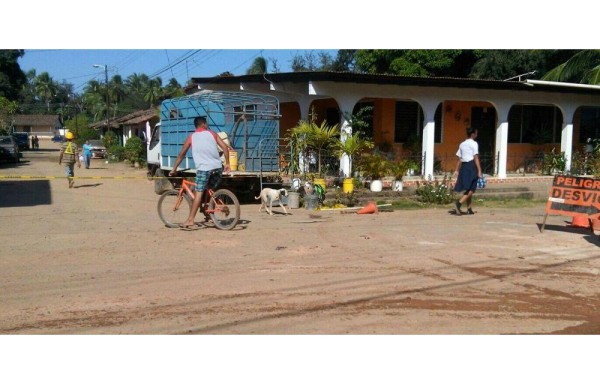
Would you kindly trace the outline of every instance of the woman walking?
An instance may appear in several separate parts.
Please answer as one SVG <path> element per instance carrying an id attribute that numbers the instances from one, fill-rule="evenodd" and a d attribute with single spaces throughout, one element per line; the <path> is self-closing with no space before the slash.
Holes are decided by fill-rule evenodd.
<path id="1" fill-rule="evenodd" d="M 475 140 L 478 134 L 477 129 L 470 127 L 466 129 L 467 139 L 460 144 L 456 155 L 458 156 L 457 167 L 455 172 L 456 182 L 454 189 L 457 192 L 465 191 L 463 195 L 459 200 L 455 202 L 456 212 L 457 215 L 462 215 L 461 207 L 465 202 L 467 206 L 466 214 L 474 214 L 472 207 L 472 197 L 477 187 L 477 180 L 482 177 L 482 173 L 479 159 L 478 144 Z"/>

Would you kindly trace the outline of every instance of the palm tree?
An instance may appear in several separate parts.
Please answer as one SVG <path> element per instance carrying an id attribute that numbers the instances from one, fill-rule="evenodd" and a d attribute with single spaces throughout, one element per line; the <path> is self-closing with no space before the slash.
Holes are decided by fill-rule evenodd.
<path id="1" fill-rule="evenodd" d="M 126 96 L 126 89 L 121 76 L 116 74 L 109 82 L 109 94 L 110 100 L 114 102 L 114 108 L 113 117 L 115 117 L 118 108 L 118 104 L 124 100 Z"/>
<path id="2" fill-rule="evenodd" d="M 57 88 L 56 82 L 51 78 L 48 72 L 43 72 L 34 79 L 34 87 L 36 95 L 42 99 L 43 99 L 47 106 L 47 113 L 50 109 L 50 102 L 54 96 L 56 92 Z"/>
<path id="3" fill-rule="evenodd" d="M 150 107 L 154 107 L 155 104 L 159 99 L 162 95 L 163 91 L 162 90 L 162 81 L 160 77 L 150 80 L 145 91 L 144 96 L 144 100 L 150 103 Z"/>
<path id="4" fill-rule="evenodd" d="M 306 150 L 312 148 L 317 152 L 317 172 L 322 175 L 321 169 L 322 159 L 322 152 L 332 144 L 334 139 L 339 135 L 338 125 L 329 126 L 326 121 L 323 121 L 320 126 L 313 122 L 300 121 L 296 127 L 292 128 L 291 132 L 291 136 L 296 142 L 298 151 L 306 152 Z"/>
<path id="5" fill-rule="evenodd" d="M 171 78 L 168 83 L 164 90 L 166 94 L 167 97 L 177 97 L 184 96 L 185 94 L 181 86 L 175 78 Z"/>
<path id="6" fill-rule="evenodd" d="M 333 145 L 334 151 L 337 156 L 341 158 L 344 154 L 349 157 L 349 165 L 348 178 L 352 173 L 352 167 L 353 161 L 360 161 L 360 156 L 369 149 L 373 149 L 374 144 L 371 140 L 363 138 L 361 132 L 358 131 L 346 136 L 345 140 L 336 141 Z"/>
<path id="7" fill-rule="evenodd" d="M 542 77 L 542 80 L 566 82 L 576 82 L 596 85 L 600 84 L 600 50 L 582 50 L 573 55 L 570 59 L 551 70 Z"/>
<path id="8" fill-rule="evenodd" d="M 128 88 L 129 93 L 140 94 L 140 95 L 144 93 L 144 90 L 147 86 L 149 79 L 147 75 L 134 73 L 129 76 L 125 82 L 126 87 Z"/>

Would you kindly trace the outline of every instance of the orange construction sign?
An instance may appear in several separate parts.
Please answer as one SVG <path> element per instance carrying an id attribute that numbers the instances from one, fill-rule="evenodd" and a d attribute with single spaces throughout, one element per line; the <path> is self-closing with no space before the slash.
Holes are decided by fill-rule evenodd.
<path id="1" fill-rule="evenodd" d="M 555 176 L 546 208 L 546 214 L 557 214 L 561 215 L 590 217 L 597 216 L 600 212 L 600 180 L 591 178 L 568 176 Z"/>

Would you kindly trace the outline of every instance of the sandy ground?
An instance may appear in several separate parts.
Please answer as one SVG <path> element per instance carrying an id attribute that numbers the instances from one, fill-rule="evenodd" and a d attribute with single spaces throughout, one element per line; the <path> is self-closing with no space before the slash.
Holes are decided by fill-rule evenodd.
<path id="1" fill-rule="evenodd" d="M 76 176 L 139 176 L 135 179 L 82 179 L 70 190 L 65 179 L 31 180 L 0 180 L 0 334 L 568 334 L 600 334 L 600 241 L 589 231 L 567 227 L 568 217 L 549 216 L 545 232 L 538 230 L 544 214 L 544 206 L 524 209 L 476 209 L 477 215 L 456 217 L 443 208 L 362 215 L 297 209 L 290 215 L 258 213 L 258 204 L 242 205 L 242 223 L 231 232 L 208 228 L 190 232 L 163 227 L 156 211 L 157 196 L 143 170 L 93 159 L 92 169 L 76 169 Z M 0 175 L 30 175 L 63 176 L 63 168 L 57 164 L 58 144 L 42 142 L 42 150 L 26 152 L 20 165 L 0 163 Z"/>

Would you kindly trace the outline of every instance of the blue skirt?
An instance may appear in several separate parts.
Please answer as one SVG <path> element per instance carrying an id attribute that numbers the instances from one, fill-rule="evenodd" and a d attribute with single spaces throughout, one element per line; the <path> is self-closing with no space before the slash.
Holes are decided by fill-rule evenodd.
<path id="1" fill-rule="evenodd" d="M 478 172 L 473 160 L 468 162 L 462 162 L 457 179 L 454 189 L 457 192 L 466 191 L 466 192 L 470 191 L 474 192 L 477 188 Z"/>

